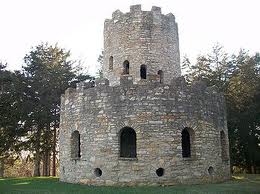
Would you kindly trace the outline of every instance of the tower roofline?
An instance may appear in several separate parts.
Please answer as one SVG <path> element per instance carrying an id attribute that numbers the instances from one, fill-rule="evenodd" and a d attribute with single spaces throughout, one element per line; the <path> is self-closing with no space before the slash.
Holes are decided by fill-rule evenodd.
<path id="1" fill-rule="evenodd" d="M 124 13 L 120 10 L 118 9 L 112 13 L 112 19 L 113 20 L 117 20 L 121 18 L 122 16 L 127 15 L 139 15 L 143 12 L 149 13 L 149 12 L 154 15 L 156 16 L 157 15 L 165 15 L 167 17 L 172 19 L 172 17 L 175 21 L 175 17 L 174 14 L 170 13 L 166 14 L 162 14 L 161 7 L 156 6 L 152 6 L 151 10 L 150 11 L 142 10 L 141 4 L 137 4 L 136 5 L 132 5 L 130 6 L 130 10 L 131 11 Z M 105 22 L 106 22 L 110 20 L 112 20 L 110 19 L 106 19 Z"/>

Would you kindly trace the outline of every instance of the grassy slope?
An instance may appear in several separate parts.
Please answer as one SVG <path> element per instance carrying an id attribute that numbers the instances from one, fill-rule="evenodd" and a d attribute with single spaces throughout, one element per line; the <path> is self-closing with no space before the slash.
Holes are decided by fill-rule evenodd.
<path id="1" fill-rule="evenodd" d="M 210 194 L 247 194 L 256 193 L 260 194 L 260 175 L 248 175 L 245 177 L 241 176 L 237 176 L 234 180 L 223 183 L 216 184 L 194 185 L 185 185 L 166 187 L 99 187 L 80 185 L 62 183 L 58 181 L 58 178 L 43 177 L 33 178 L 14 178 L 0 179 L 0 194 L 47 194 L 51 193 L 64 194 L 70 194 L 75 193 L 80 194 L 95 193 L 99 194 L 103 193 L 108 194 L 117 194 L 121 193 L 126 194 L 154 194 L 196 194 L 203 194 L 201 193 Z"/>

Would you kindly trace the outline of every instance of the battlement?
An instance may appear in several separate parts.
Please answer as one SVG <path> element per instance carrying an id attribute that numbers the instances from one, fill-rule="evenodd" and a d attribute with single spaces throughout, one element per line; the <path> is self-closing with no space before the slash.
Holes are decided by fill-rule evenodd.
<path id="1" fill-rule="evenodd" d="M 141 8 L 141 4 L 137 4 L 135 5 L 131 5 L 130 8 L 130 12 L 133 13 L 138 13 L 136 12 L 140 13 L 142 11 Z"/>
<path id="2" fill-rule="evenodd" d="M 149 19 L 152 24 L 164 22 L 175 23 L 175 18 L 173 14 L 172 13 L 166 14 L 167 15 L 162 14 L 161 7 L 153 6 L 152 5 L 151 11 L 143 11 L 140 4 L 136 4 L 138 5 L 134 5 L 130 6 L 130 12 L 124 13 L 119 10 L 114 11 L 112 14 L 112 19 L 106 19 L 105 22 L 105 26 L 109 24 L 113 24 L 120 23 L 120 21 L 123 22 L 130 19 L 133 22 L 145 22 L 147 23 Z"/>
<path id="3" fill-rule="evenodd" d="M 201 82 L 195 82 L 191 85 L 188 86 L 183 76 L 172 80 L 171 84 L 164 84 L 151 80 L 147 80 L 142 83 L 136 84 L 133 83 L 132 76 L 122 76 L 120 80 L 120 85 L 114 86 L 109 86 L 109 80 L 104 78 L 96 80 L 95 88 L 91 84 L 82 82 L 78 84 L 76 89 L 68 88 L 62 98 L 62 103 L 71 104 L 70 107 L 78 106 L 79 107 L 84 107 L 84 103 L 90 104 L 94 103 L 97 107 L 106 105 L 105 104 L 99 105 L 100 99 L 105 102 L 109 102 L 110 106 L 117 106 L 121 103 L 133 103 L 137 100 L 147 101 L 147 103 L 155 103 L 154 100 L 159 102 L 169 104 L 171 110 L 175 110 L 187 114 L 193 114 L 198 116 L 198 112 L 200 112 L 200 119 L 213 122 L 217 128 L 223 128 L 225 125 L 225 105 L 224 94 L 217 92 L 216 87 L 206 87 L 205 83 Z M 193 107 L 191 111 L 190 107 Z"/>
<path id="4" fill-rule="evenodd" d="M 141 5 L 142 4 L 136 4 L 138 5 L 134 5 L 130 6 L 130 13 L 141 13 L 142 12 Z M 154 14 L 161 14 L 161 8 L 156 6 L 152 6 L 151 12 Z"/>
<path id="5" fill-rule="evenodd" d="M 218 92 L 216 87 L 215 86 L 209 87 L 207 87 L 205 83 L 202 81 L 193 82 L 191 85 L 188 85 L 184 77 L 173 78 L 170 84 L 164 84 L 159 82 L 159 80 L 155 79 L 151 79 L 143 80 L 136 84 L 133 83 L 133 77 L 130 75 L 122 75 L 120 79 L 120 85 L 116 86 L 110 86 L 109 84 L 109 80 L 105 78 L 101 78 L 96 80 L 95 85 L 92 84 L 94 83 L 85 82 L 81 82 L 77 84 L 76 88 L 69 88 L 65 91 L 65 95 L 61 96 L 63 97 L 67 96 L 74 95 L 81 92 L 87 93 L 90 90 L 94 90 L 97 88 L 101 88 L 105 87 L 110 89 L 107 91 L 113 91 L 115 87 L 116 88 L 124 88 L 127 90 L 130 86 L 133 90 L 133 88 L 138 88 L 140 89 L 149 87 L 152 88 L 158 87 L 162 87 L 167 86 L 165 87 L 173 91 L 180 92 L 180 91 L 185 92 L 192 92 L 197 94 L 195 95 L 204 95 L 206 94 L 213 95 L 215 94 L 220 97 L 224 99 L 223 94 Z"/>

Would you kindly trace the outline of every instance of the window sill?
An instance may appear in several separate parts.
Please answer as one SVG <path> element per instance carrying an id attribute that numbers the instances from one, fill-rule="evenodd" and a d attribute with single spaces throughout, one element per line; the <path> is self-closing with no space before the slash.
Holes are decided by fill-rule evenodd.
<path id="1" fill-rule="evenodd" d="M 183 159 L 183 161 L 195 161 L 197 159 L 194 157 L 185 157 L 181 159 Z"/>
<path id="2" fill-rule="evenodd" d="M 119 157 L 119 160 L 126 161 L 137 161 L 139 159 L 135 158 L 129 158 L 123 157 Z"/>

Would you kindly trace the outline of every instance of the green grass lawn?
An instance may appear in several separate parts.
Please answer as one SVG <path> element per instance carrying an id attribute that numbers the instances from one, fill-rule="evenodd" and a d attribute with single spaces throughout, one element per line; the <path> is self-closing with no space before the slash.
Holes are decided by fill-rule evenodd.
<path id="1" fill-rule="evenodd" d="M 100 187 L 72 184 L 62 183 L 58 181 L 58 178 L 50 177 L 24 178 L 10 178 L 0 179 L 0 194 L 48 194 L 52 193 L 63 194 L 71 194 L 75 193 L 80 194 L 96 194 L 94 193 L 101 194 L 101 193 L 108 194 L 147 194 L 260 194 L 260 175 L 242 175 L 238 176 L 234 176 L 233 180 L 223 183 L 214 184 L 194 185 L 184 185 L 164 187 L 155 186 L 147 187 Z"/>

